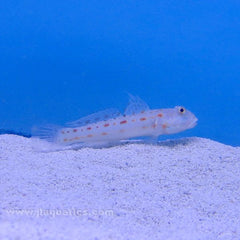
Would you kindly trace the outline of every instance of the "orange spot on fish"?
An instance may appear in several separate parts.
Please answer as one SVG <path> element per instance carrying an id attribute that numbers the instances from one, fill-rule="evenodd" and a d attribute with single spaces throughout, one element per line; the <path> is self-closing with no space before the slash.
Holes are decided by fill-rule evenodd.
<path id="1" fill-rule="evenodd" d="M 74 140 L 79 140 L 81 138 L 79 137 L 75 137 Z"/>
<path id="2" fill-rule="evenodd" d="M 87 137 L 94 137 L 92 136 L 94 135 L 91 134 L 87 135 Z"/>
<path id="3" fill-rule="evenodd" d="M 65 138 L 64 141 L 65 142 L 69 140 Z"/>
<path id="4" fill-rule="evenodd" d="M 121 121 L 120 124 L 124 124 L 127 123 L 127 120 L 123 120 L 125 121 Z"/>
<path id="5" fill-rule="evenodd" d="M 109 125 L 107 122 L 105 125 L 104 123 L 104 127 L 108 127 Z"/>
<path id="6" fill-rule="evenodd" d="M 145 129 L 149 128 L 146 126 L 141 127 L 144 129 Z"/>
<path id="7" fill-rule="evenodd" d="M 158 117 L 163 117 L 163 115 L 164 114 L 160 113 L 159 112 Z"/>
<path id="8" fill-rule="evenodd" d="M 60 132 L 63 134 L 65 134 L 65 132 L 63 131 Z"/>
<path id="9" fill-rule="evenodd" d="M 167 127 L 167 124 L 163 124 L 162 127 L 164 129 L 168 128 Z"/>
<path id="10" fill-rule="evenodd" d="M 140 121 L 145 121 L 147 119 L 145 118 L 140 118 Z"/>
<path id="11" fill-rule="evenodd" d="M 93 128 L 89 127 L 88 126 L 87 130 L 91 130 Z"/>
<path id="12" fill-rule="evenodd" d="M 73 132 L 77 132 L 79 130 L 75 129 L 74 128 Z"/>
<path id="13" fill-rule="evenodd" d="M 114 125 L 116 125 L 115 121 L 113 124 Z"/>
<path id="14" fill-rule="evenodd" d="M 104 136 L 108 134 L 105 132 L 103 132 L 102 135 L 104 135 Z"/>
<path id="15" fill-rule="evenodd" d="M 123 129 L 120 130 L 121 134 L 122 133 L 126 131 Z"/>

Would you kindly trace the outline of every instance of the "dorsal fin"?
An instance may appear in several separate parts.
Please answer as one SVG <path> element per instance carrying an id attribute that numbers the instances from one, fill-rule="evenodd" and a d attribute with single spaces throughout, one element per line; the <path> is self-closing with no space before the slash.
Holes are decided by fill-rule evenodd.
<path id="1" fill-rule="evenodd" d="M 83 117 L 75 121 L 66 123 L 66 126 L 71 127 L 79 127 L 94 123 L 101 121 L 105 121 L 109 119 L 115 118 L 121 116 L 121 114 L 117 109 L 111 108 L 112 109 L 108 109 L 94 113 L 90 115 Z"/>
<path id="2" fill-rule="evenodd" d="M 124 113 L 126 115 L 133 115 L 150 109 L 149 107 L 140 97 L 131 95 L 130 93 L 129 95 L 129 103 Z"/>

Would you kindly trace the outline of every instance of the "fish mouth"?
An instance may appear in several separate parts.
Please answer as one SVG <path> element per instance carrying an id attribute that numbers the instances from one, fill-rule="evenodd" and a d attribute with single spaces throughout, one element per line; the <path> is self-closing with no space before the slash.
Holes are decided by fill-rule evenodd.
<path id="1" fill-rule="evenodd" d="M 187 127 L 188 129 L 193 128 L 197 125 L 198 119 L 197 120 L 196 116 L 190 124 L 189 123 Z"/>

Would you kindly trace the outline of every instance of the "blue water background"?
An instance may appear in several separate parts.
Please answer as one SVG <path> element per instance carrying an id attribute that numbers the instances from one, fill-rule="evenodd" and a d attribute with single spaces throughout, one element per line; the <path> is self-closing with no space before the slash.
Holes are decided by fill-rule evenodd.
<path id="1" fill-rule="evenodd" d="M 123 111 L 128 101 L 127 92 L 138 95 L 153 108 L 162 108 L 182 105 L 194 112 L 199 119 L 198 127 L 171 137 L 194 136 L 205 137 L 235 146 L 240 144 L 240 2 L 231 0 L 205 1 L 154 1 L 150 0 L 140 1 L 107 1 L 85 0 L 51 1 L 1 0 L 0 12 L 0 128 L 26 132 L 30 132 L 32 126 L 44 123 L 61 124 L 106 108 L 116 107 Z"/>

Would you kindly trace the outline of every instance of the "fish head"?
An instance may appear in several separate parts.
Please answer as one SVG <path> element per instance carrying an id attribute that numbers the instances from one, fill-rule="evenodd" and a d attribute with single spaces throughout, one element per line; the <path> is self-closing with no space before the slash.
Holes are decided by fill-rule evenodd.
<path id="1" fill-rule="evenodd" d="M 196 126 L 198 120 L 194 114 L 192 112 L 181 106 L 177 106 L 174 108 L 170 109 L 166 109 L 165 113 L 164 114 L 163 124 L 160 126 L 164 132 L 164 134 L 171 134 L 181 132 L 185 130 L 190 129 Z"/>

